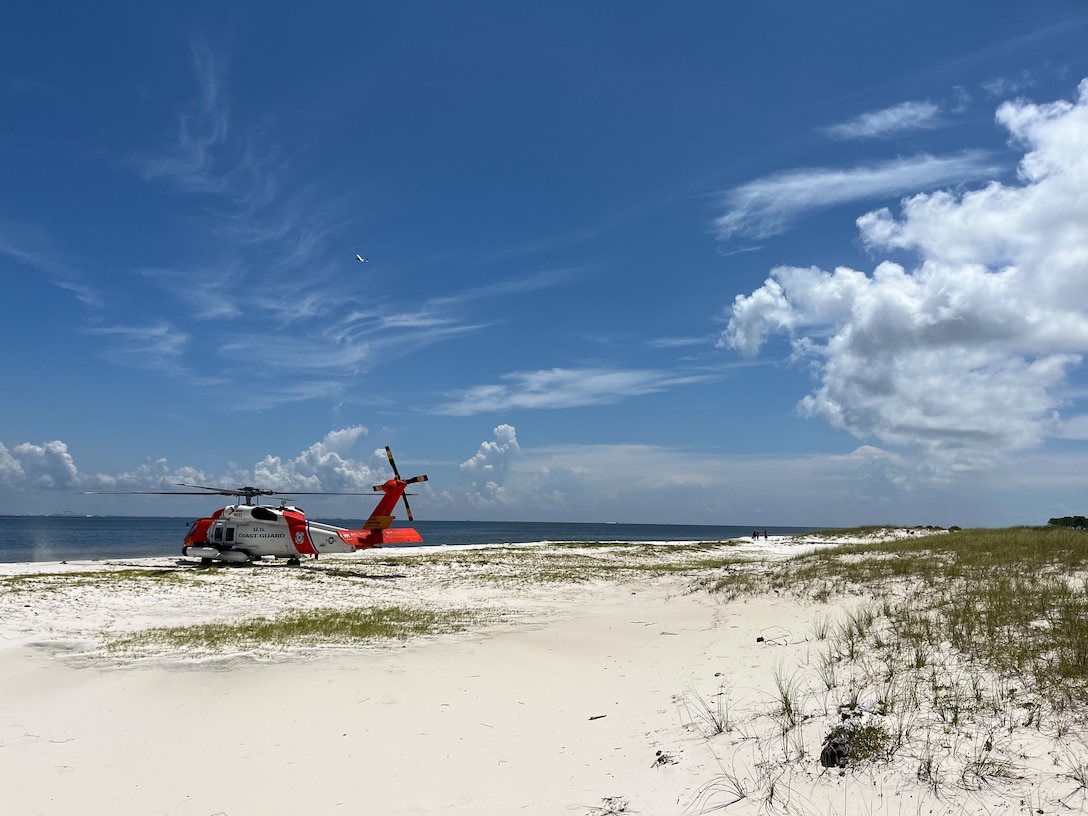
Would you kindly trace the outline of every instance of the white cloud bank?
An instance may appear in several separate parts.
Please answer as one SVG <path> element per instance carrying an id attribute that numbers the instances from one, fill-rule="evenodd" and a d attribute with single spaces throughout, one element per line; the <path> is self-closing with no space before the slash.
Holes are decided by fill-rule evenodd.
<path id="1" fill-rule="evenodd" d="M 856 223 L 869 250 L 908 250 L 918 254 L 919 264 L 910 270 L 885 260 L 870 274 L 842 267 L 830 272 L 815 268 L 779 267 L 753 294 L 736 296 L 730 322 L 718 343 L 753 355 L 772 333 L 788 335 L 796 358 L 814 363 L 820 383 L 801 403 L 801 410 L 857 435 L 919 452 L 926 464 L 940 474 L 991 467 L 1002 455 L 1036 446 L 1049 436 L 1080 436 L 1087 422 L 1073 410 L 1063 387 L 1088 345 L 1088 82 L 1083 80 L 1076 100 L 1039 104 L 1022 101 L 1002 103 L 995 118 L 1024 150 L 1016 184 L 993 183 L 962 195 L 945 192 L 916 195 L 904 201 L 899 218 L 886 209 L 864 214 Z"/>
<path id="2" fill-rule="evenodd" d="M 990 525 L 1042 523 L 1051 516 L 1081 513 L 1088 484 L 1088 457 L 1045 455 L 1018 458 L 1013 466 L 995 469 L 954 486 L 910 485 L 910 463 L 902 456 L 865 444 L 846 454 L 758 458 L 695 453 L 647 445 L 558 445 L 532 448 L 521 445 L 516 428 L 504 422 L 466 461 L 428 464 L 432 481 L 414 486 L 413 508 L 419 520 L 602 521 L 677 524 L 841 526 L 871 523 Z M 351 456 L 367 429 L 356 426 L 336 430 L 291 458 L 268 455 L 249 468 L 232 467 L 217 476 L 189 466 L 173 467 L 164 459 L 151 461 L 127 473 L 82 475 L 64 442 L 0 446 L 0 513 L 39 513 L 73 509 L 79 512 L 160 515 L 205 514 L 221 503 L 218 497 L 79 496 L 83 490 L 177 490 L 175 482 L 233 487 L 250 484 L 290 494 L 290 490 L 363 492 L 368 496 L 306 498 L 306 507 L 315 518 L 362 518 L 373 508 L 369 487 L 391 476 L 383 449 L 362 449 L 361 459 Z"/>
<path id="3" fill-rule="evenodd" d="M 331 432 L 295 457 L 286 459 L 268 455 L 248 469 L 231 464 L 225 473 L 213 474 L 188 466 L 172 467 L 164 458 L 148 462 L 131 471 L 114 474 L 88 474 L 80 472 L 66 444 L 58 439 L 42 444 L 24 443 L 8 448 L 0 442 L 0 487 L 18 490 L 31 490 L 35 488 L 55 488 L 82 491 L 175 491 L 178 484 L 201 484 L 231 488 L 244 485 L 253 485 L 282 492 L 299 491 L 367 491 L 390 476 L 384 448 L 371 452 L 369 462 L 352 460 L 350 453 L 356 442 L 368 433 L 364 426 L 352 426 Z"/>

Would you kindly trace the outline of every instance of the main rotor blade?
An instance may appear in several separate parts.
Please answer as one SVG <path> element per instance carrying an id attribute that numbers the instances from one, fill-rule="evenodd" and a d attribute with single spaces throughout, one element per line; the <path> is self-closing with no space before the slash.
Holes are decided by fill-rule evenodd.
<path id="1" fill-rule="evenodd" d="M 402 498 L 406 509 L 409 522 L 415 521 L 414 520 L 411 509 L 407 498 L 407 494 L 402 494 Z"/>
<path id="2" fill-rule="evenodd" d="M 230 489 L 193 485 L 183 485 L 202 489 L 191 491 L 81 491 L 80 495 L 162 495 L 185 496 L 209 496 L 208 491 L 225 496 L 264 495 L 295 495 L 362 496 L 371 494 L 363 492 L 296 491 L 292 491 L 281 493 L 277 491 L 249 488 Z"/>
<path id="3" fill-rule="evenodd" d="M 367 493 L 357 492 L 329 491 L 309 491 L 289 490 L 281 491 L 251 487 L 243 487 L 234 489 L 185 484 L 180 486 L 196 487 L 207 490 L 219 492 L 228 495 L 242 495 L 249 493 L 256 495 L 367 495 Z"/>
<path id="4" fill-rule="evenodd" d="M 219 492 L 230 490 L 231 489 L 215 486 L 209 486 L 187 483 L 175 483 L 179 486 L 198 488 L 204 490 Z"/>
<path id="5" fill-rule="evenodd" d="M 207 492 L 187 491 L 82 491 L 80 495 L 166 495 L 189 496 L 207 496 Z M 228 495 L 235 495 L 233 492 Z"/>
<path id="6" fill-rule="evenodd" d="M 277 495 L 287 495 L 288 493 L 292 496 L 307 495 L 346 496 L 369 495 L 369 493 L 361 492 L 341 492 L 319 491 L 288 491 L 287 493 L 281 494 L 277 493 Z"/>
<path id="7" fill-rule="evenodd" d="M 251 486 L 242 486 L 233 488 L 199 485 L 184 483 L 178 483 L 178 486 L 191 487 L 209 491 L 218 495 L 231 496 L 244 496 L 248 498 L 252 498 L 263 495 L 278 495 L 278 491 L 258 488 Z"/>

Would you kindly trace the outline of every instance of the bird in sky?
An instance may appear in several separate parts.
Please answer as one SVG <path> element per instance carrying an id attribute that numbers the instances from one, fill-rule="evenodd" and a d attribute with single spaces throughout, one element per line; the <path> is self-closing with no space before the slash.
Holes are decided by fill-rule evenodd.
<path id="1" fill-rule="evenodd" d="M 358 254 L 357 253 L 356 258 L 357 260 L 363 263 L 365 263 L 369 262 L 369 258 L 365 258 Z"/>

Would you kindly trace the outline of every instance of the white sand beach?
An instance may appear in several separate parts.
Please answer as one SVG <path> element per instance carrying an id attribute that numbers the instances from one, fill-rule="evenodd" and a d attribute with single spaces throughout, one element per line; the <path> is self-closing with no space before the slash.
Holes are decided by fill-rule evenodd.
<path id="1" fill-rule="evenodd" d="M 632 559 L 631 552 L 541 546 L 528 561 L 509 548 L 450 553 L 449 548 L 371 551 L 291 568 L 273 565 L 203 570 L 166 560 L 0 565 L 0 616 L 0 806 L 10 814 L 397 814 L 686 814 L 711 813 L 885 814 L 1079 812 L 1086 802 L 1050 739 L 992 735 L 1015 760 L 1015 772 L 979 776 L 979 785 L 949 767 L 946 785 L 919 778 L 925 740 L 950 742 L 949 757 L 981 752 L 954 729 L 917 723 L 912 746 L 888 761 L 843 769 L 821 766 L 820 743 L 840 718 L 840 691 L 826 689 L 816 677 L 819 620 L 845 612 L 852 602 L 806 603 L 772 594 L 727 602 L 702 588 L 697 567 L 661 574 L 586 572 L 585 581 L 545 579 L 540 566 L 556 558 Z M 476 611 L 470 623 L 458 631 L 367 643 L 207 649 L 155 646 L 109 647 L 127 634 L 159 627 L 248 618 L 287 608 L 305 610 L 380 604 Z M 796 684 L 801 713 L 797 727 L 783 735 L 773 715 L 783 677 Z M 813 541 L 740 541 L 730 550 L 773 559 L 802 551 Z M 697 553 L 661 544 L 649 559 L 680 564 Z"/>

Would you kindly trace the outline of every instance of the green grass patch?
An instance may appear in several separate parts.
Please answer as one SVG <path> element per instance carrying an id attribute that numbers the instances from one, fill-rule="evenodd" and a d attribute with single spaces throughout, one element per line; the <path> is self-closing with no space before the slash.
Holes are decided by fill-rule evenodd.
<path id="1" fill-rule="evenodd" d="M 358 644 L 387 640 L 399 640 L 461 631 L 468 626 L 482 621 L 482 612 L 460 609 L 436 610 L 394 606 L 342 609 L 291 610 L 275 616 L 197 625 L 150 629 L 114 640 L 109 645 L 110 651 L 137 651 L 162 648 L 210 652 L 243 651 L 259 648 L 279 648 Z"/>

